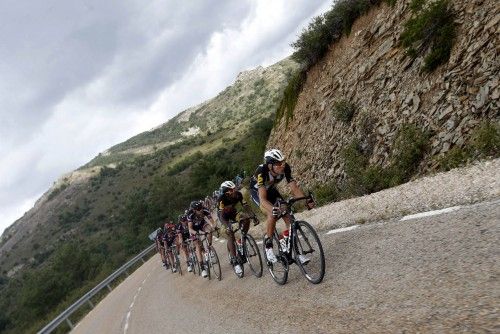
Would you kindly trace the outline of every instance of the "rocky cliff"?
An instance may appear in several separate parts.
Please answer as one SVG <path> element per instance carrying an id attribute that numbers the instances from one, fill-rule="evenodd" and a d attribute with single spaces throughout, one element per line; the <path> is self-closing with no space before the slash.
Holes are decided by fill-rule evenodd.
<path id="1" fill-rule="evenodd" d="M 449 61 L 430 74 L 422 71 L 423 56 L 412 60 L 398 42 L 404 29 L 404 23 L 411 17 L 410 0 L 399 0 L 393 7 L 383 4 L 374 8 L 366 15 L 356 21 L 350 34 L 331 46 L 326 56 L 309 70 L 291 119 L 286 122 L 283 118 L 274 128 L 267 146 L 282 148 L 298 179 L 307 184 L 345 178 L 345 163 L 341 152 L 354 138 L 370 148 L 369 163 L 383 166 L 388 164 L 397 134 L 407 124 L 412 124 L 430 135 L 428 148 L 418 167 L 418 173 L 425 173 L 435 168 L 439 157 L 454 147 L 463 147 L 469 139 L 473 131 L 484 120 L 499 124 L 499 62 L 500 2 L 495 0 L 451 1 L 455 14 L 457 29 L 457 36 Z M 337 105 L 346 101 L 356 109 L 350 122 L 341 121 L 334 111 Z"/>

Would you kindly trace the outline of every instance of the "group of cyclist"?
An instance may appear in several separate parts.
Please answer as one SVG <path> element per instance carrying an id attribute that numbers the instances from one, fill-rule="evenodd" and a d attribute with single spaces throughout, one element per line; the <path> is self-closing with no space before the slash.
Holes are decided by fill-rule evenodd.
<path id="1" fill-rule="evenodd" d="M 218 220 L 225 229 L 228 239 L 228 249 L 233 258 L 236 254 L 234 236 L 231 226 L 234 222 L 242 222 L 242 232 L 248 232 L 250 225 L 250 218 L 256 218 L 250 207 L 239 190 L 238 185 L 231 181 L 224 181 L 221 185 L 219 190 L 212 195 L 217 195 L 215 200 L 209 196 L 204 201 L 198 200 L 192 202 L 184 214 L 180 215 L 176 225 L 169 221 L 165 223 L 163 229 L 158 230 L 155 241 L 162 260 L 166 267 L 173 265 L 174 259 L 170 249 L 174 245 L 183 252 L 187 263 L 187 268 L 191 273 L 194 264 L 189 261 L 188 253 L 185 244 L 190 241 L 196 246 L 196 256 L 201 268 L 201 276 L 207 277 L 207 266 L 202 257 L 202 246 L 200 240 L 200 235 L 205 235 L 210 246 L 212 242 L 212 233 L 217 230 L 217 225 L 210 212 L 211 206 L 216 208 Z M 282 216 L 279 208 L 274 206 L 275 201 L 283 198 L 276 187 L 282 180 L 286 179 L 291 192 L 294 197 L 304 197 L 304 194 L 292 176 L 290 164 L 286 163 L 284 155 L 277 149 L 272 149 L 264 152 L 264 163 L 258 166 L 250 182 L 250 188 L 251 198 L 266 216 L 266 234 L 264 240 L 266 257 L 269 262 L 274 263 L 278 260 L 273 251 L 273 241 L 272 236 L 274 232 L 277 220 Z M 234 265 L 234 271 L 238 276 L 243 270 L 239 263 Z M 300 255 L 298 259 L 302 264 L 306 264 L 310 260 L 304 255 Z M 283 218 L 288 229 L 290 222 L 290 216 L 285 214 Z M 311 198 L 306 203 L 309 209 L 316 205 Z M 236 207 L 239 203 L 243 209 L 238 211 Z M 241 176 L 235 183 L 241 183 Z"/>

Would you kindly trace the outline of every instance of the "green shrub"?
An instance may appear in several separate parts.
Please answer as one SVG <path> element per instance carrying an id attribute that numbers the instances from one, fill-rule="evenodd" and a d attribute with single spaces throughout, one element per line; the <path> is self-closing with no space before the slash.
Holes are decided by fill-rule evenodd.
<path id="1" fill-rule="evenodd" d="M 484 156 L 498 157 L 500 154 L 500 125 L 497 123 L 493 123 L 488 121 L 484 121 L 472 134 L 470 142 L 471 147 L 475 153 L 479 157 L 486 157 Z"/>
<path id="2" fill-rule="evenodd" d="M 413 0 L 410 7 L 413 13 L 412 17 L 405 24 L 405 28 L 401 36 L 401 44 L 407 48 L 407 53 L 410 57 L 415 58 L 426 53 L 423 70 L 428 72 L 432 71 L 442 64 L 448 61 L 455 38 L 456 34 L 454 21 L 455 17 L 448 0 L 439 0 L 433 3 L 428 4 L 426 0 Z"/>
<path id="3" fill-rule="evenodd" d="M 340 100 L 334 104 L 333 115 L 339 120 L 347 124 L 349 124 L 354 116 L 357 108 L 355 104 L 346 100 Z"/>
<path id="4" fill-rule="evenodd" d="M 306 29 L 303 30 L 297 41 L 291 44 L 295 51 L 292 57 L 299 62 L 305 64 L 307 69 L 313 65 L 324 56 L 324 54 L 328 51 L 329 45 L 339 40 L 345 34 L 349 34 L 356 19 L 368 11 L 371 7 L 380 3 L 380 0 L 341 0 L 335 2 L 331 10 L 322 15 L 315 17 Z"/>
<path id="5" fill-rule="evenodd" d="M 279 105 L 275 118 L 275 124 L 279 123 L 283 116 L 285 116 L 286 124 L 288 126 L 289 119 L 293 119 L 293 115 L 294 109 L 296 105 L 298 97 L 302 89 L 303 84 L 306 79 L 306 72 L 302 70 L 296 72 L 291 76 L 283 94 L 283 97 Z"/>
<path id="6" fill-rule="evenodd" d="M 398 185 L 409 180 L 416 170 L 426 151 L 428 149 L 430 134 L 421 130 L 411 123 L 403 127 L 399 132 L 394 145 L 390 160 L 391 162 L 390 171 L 392 179 L 391 182 L 391 186 Z"/>
<path id="7" fill-rule="evenodd" d="M 359 140 L 355 139 L 342 151 L 341 156 L 344 161 L 344 168 L 347 178 L 345 182 L 342 186 L 341 197 L 346 198 L 352 196 L 357 196 L 379 191 L 386 188 L 398 185 L 409 180 L 410 177 L 414 174 L 428 147 L 429 139 L 429 134 L 422 131 L 413 125 L 407 125 L 402 128 L 397 137 L 391 153 L 389 166 L 384 168 L 379 165 L 369 165 L 369 152 L 363 151 Z"/>
<path id="8" fill-rule="evenodd" d="M 458 147 L 453 147 L 441 157 L 437 159 L 441 170 L 447 171 L 464 165 L 471 156 L 471 152 L 466 149 Z"/>
<path id="9" fill-rule="evenodd" d="M 64 183 L 62 184 L 51 192 L 48 196 L 48 201 L 52 200 L 55 197 L 69 186 L 67 183 Z"/>
<path id="10" fill-rule="evenodd" d="M 339 199 L 340 191 L 335 182 L 326 182 L 328 183 L 318 184 L 313 188 L 313 192 L 318 205 L 322 206 L 328 203 L 333 202 Z"/>

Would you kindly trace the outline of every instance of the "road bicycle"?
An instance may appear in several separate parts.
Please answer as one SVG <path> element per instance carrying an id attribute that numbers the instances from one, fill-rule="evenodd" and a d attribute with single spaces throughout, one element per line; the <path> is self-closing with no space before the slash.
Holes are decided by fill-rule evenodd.
<path id="1" fill-rule="evenodd" d="M 250 234 L 243 231 L 243 218 L 238 221 L 230 221 L 229 229 L 233 232 L 234 237 L 233 242 L 236 255 L 234 256 L 231 254 L 229 246 L 229 239 L 227 244 L 228 257 L 230 262 L 237 277 L 242 278 L 244 275 L 244 263 L 247 262 L 251 270 L 256 277 L 261 277 L 263 272 L 262 258 L 258 246 L 254 239 Z M 240 265 L 242 270 L 240 274 L 236 273 L 235 267 L 238 263 Z M 254 216 L 250 218 L 254 222 L 254 226 L 259 224 L 258 218 Z M 234 230 L 232 229 L 233 224 L 238 224 L 238 228 Z M 236 236 L 236 232 L 241 231 L 239 239 Z"/>
<path id="2" fill-rule="evenodd" d="M 269 271 L 272 277 L 276 283 L 283 285 L 287 282 L 289 269 L 289 265 L 294 263 L 298 265 L 302 273 L 308 281 L 314 284 L 318 284 L 323 280 L 325 273 L 325 261 L 323 249 L 321 242 L 315 230 L 310 224 L 305 221 L 296 220 L 293 207 L 294 203 L 304 200 L 310 200 L 315 201 L 311 193 L 307 196 L 298 198 L 291 198 L 287 200 L 278 199 L 274 206 L 279 210 L 278 219 L 289 214 L 290 218 L 290 224 L 288 233 L 288 237 L 284 237 L 275 230 L 273 236 L 273 252 L 277 258 L 277 262 L 273 263 L 267 259 L 265 240 L 263 244 L 266 263 Z M 303 263 L 299 259 L 300 255 L 304 256 L 309 260 Z"/>
<path id="3" fill-rule="evenodd" d="M 174 268 L 177 269 L 177 273 L 179 273 L 182 277 L 182 270 L 180 260 L 179 252 L 176 245 L 174 244 L 170 246 L 170 252 L 173 256 L 173 262 L 174 262 L 171 267 L 172 274 L 173 272 L 174 274 Z"/>
<path id="4" fill-rule="evenodd" d="M 198 231 L 197 235 L 201 243 L 201 247 L 202 257 L 208 275 L 208 279 L 211 279 L 212 273 L 218 280 L 222 280 L 222 274 L 221 270 L 220 263 L 217 253 L 213 245 L 209 245 L 208 236 L 211 232 L 204 232 Z M 218 227 L 216 230 L 217 237 L 219 237 Z"/>
<path id="5" fill-rule="evenodd" d="M 188 260 L 192 267 L 192 272 L 195 276 L 196 274 L 201 275 L 201 269 L 196 254 L 196 249 L 193 240 L 192 241 L 190 237 L 187 241 L 183 241 L 185 247 L 186 247 L 188 255 Z"/>

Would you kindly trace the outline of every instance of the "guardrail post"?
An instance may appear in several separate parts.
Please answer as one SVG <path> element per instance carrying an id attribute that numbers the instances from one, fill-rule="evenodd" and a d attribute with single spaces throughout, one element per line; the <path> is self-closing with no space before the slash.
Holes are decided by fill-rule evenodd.
<path id="1" fill-rule="evenodd" d="M 93 303 L 92 304 L 91 300 L 88 300 L 88 303 L 92 309 L 95 307 Z"/>
<path id="2" fill-rule="evenodd" d="M 70 318 L 67 318 L 65 319 L 71 330 L 75 328 L 74 327 L 70 320 L 68 319 Z"/>
<path id="3" fill-rule="evenodd" d="M 106 286 L 111 293 L 112 289 L 112 288 L 108 285 L 110 284 L 106 285 Z"/>
<path id="4" fill-rule="evenodd" d="M 141 256 L 141 260 L 144 264 L 146 262 Z"/>

